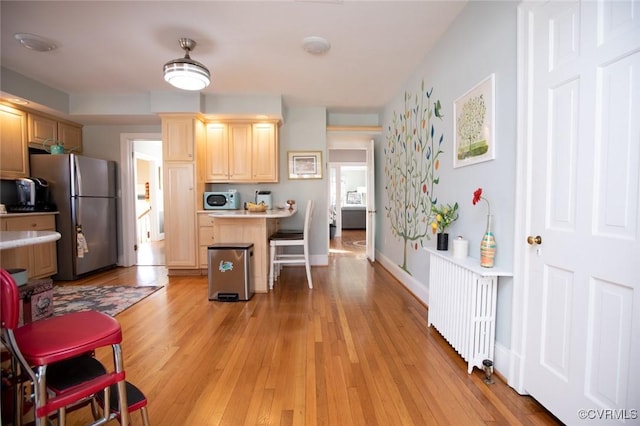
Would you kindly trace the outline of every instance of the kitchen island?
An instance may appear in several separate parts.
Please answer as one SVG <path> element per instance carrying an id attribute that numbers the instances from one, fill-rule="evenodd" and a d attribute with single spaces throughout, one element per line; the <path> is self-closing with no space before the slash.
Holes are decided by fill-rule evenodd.
<path id="1" fill-rule="evenodd" d="M 253 288 L 256 293 L 268 293 L 269 252 L 269 236 L 279 228 L 279 220 L 292 217 L 298 210 L 278 209 L 261 212 L 251 212 L 244 210 L 204 210 L 198 211 L 199 222 L 200 268 L 207 269 L 207 247 L 214 243 L 254 243 L 253 278 Z"/>

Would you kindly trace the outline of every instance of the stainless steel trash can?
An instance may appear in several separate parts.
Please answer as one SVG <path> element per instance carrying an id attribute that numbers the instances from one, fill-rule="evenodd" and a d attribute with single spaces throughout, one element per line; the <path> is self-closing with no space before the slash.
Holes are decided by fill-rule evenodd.
<path id="1" fill-rule="evenodd" d="M 246 301 L 250 299 L 254 292 L 252 279 L 253 257 L 253 243 L 222 243 L 208 246 L 208 285 L 209 283 L 208 296 L 209 300 L 226 301 Z"/>

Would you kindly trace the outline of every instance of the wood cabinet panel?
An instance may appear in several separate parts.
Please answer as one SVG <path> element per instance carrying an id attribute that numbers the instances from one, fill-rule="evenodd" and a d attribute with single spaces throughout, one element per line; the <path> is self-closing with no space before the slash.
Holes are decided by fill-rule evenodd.
<path id="1" fill-rule="evenodd" d="M 42 144 L 46 141 L 57 139 L 58 135 L 57 129 L 58 123 L 55 119 L 29 113 L 28 116 L 28 135 L 29 145 L 36 148 L 42 148 Z"/>
<path id="2" fill-rule="evenodd" d="M 206 182 L 277 182 L 279 178 L 277 122 L 256 123 L 255 122 L 231 122 L 209 123 L 207 127 L 207 138 L 202 156 L 206 158 L 201 162 L 203 170 L 200 174 Z"/>
<path id="3" fill-rule="evenodd" d="M 47 230 L 55 230 L 55 219 L 53 215 L 27 215 L 23 216 L 2 218 L 2 220 L 6 222 L 6 230 L 11 231 L 30 230 L 28 231 Z"/>
<path id="4" fill-rule="evenodd" d="M 162 131 L 163 137 L 164 161 L 194 161 L 194 153 L 195 119 L 190 117 L 179 117 L 177 118 L 171 118 L 163 119 Z"/>
<path id="5" fill-rule="evenodd" d="M 201 270 L 206 270 L 208 267 L 208 246 L 214 244 L 215 240 L 214 223 L 214 218 L 207 213 L 200 213 L 198 216 L 198 224 L 199 260 L 199 266 Z"/>
<path id="6" fill-rule="evenodd" d="M 204 177 L 206 181 L 213 181 L 228 180 L 229 176 L 229 151 L 228 128 L 227 124 L 218 123 L 207 125 L 204 159 Z"/>
<path id="7" fill-rule="evenodd" d="M 196 204 L 195 189 L 195 175 L 194 164 L 190 162 L 165 162 L 164 168 L 165 196 L 165 259 L 167 268 L 197 268 L 196 238 L 195 213 Z"/>
<path id="8" fill-rule="evenodd" d="M 82 126 L 78 124 L 59 120 L 54 117 L 47 116 L 29 112 L 28 115 L 28 138 L 29 146 L 38 149 L 43 149 L 45 141 L 49 145 L 54 141 L 60 141 L 66 150 L 78 153 L 82 153 Z"/>
<path id="9" fill-rule="evenodd" d="M 200 267 L 196 207 L 202 203 L 202 194 L 204 186 L 201 166 L 196 170 L 197 157 L 195 147 L 200 151 L 202 145 L 206 140 L 206 130 L 202 121 L 195 115 L 171 115 L 162 115 L 163 144 L 164 190 L 165 248 L 165 261 L 170 274 L 175 270 L 191 270 L 195 273 Z"/>
<path id="10" fill-rule="evenodd" d="M 278 181 L 278 148 L 277 127 L 271 123 L 261 123 L 252 125 L 252 179 L 261 182 L 274 182 Z"/>
<path id="11" fill-rule="evenodd" d="M 58 140 L 62 142 L 66 150 L 71 150 L 75 153 L 82 153 L 82 128 L 78 126 L 63 122 L 58 122 Z"/>
<path id="12" fill-rule="evenodd" d="M 27 143 L 27 113 L 4 105 L 0 105 L 0 177 L 8 179 L 27 177 L 29 174 Z"/>
<path id="13" fill-rule="evenodd" d="M 251 125 L 246 122 L 241 124 L 230 124 L 229 129 L 230 134 L 229 149 L 230 163 L 229 180 L 234 182 L 251 181 L 252 174 L 251 147 L 252 138 L 251 129 Z"/>

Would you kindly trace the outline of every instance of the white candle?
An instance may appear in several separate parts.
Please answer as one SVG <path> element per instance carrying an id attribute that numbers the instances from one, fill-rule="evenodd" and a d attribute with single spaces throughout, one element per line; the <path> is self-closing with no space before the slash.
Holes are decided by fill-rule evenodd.
<path id="1" fill-rule="evenodd" d="M 468 240 L 465 240 L 462 236 L 458 236 L 457 238 L 453 240 L 453 257 L 458 258 L 466 258 L 468 255 L 469 244 Z"/>

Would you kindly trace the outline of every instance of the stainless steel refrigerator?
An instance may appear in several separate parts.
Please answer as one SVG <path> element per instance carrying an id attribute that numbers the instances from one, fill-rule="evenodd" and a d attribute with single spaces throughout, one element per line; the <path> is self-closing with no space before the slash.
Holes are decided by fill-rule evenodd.
<path id="1" fill-rule="evenodd" d="M 49 183 L 51 202 L 55 203 L 59 212 L 56 216 L 56 230 L 61 233 L 61 238 L 57 243 L 58 272 L 53 278 L 59 280 L 73 280 L 84 274 L 114 266 L 117 262 L 117 239 L 116 216 L 117 204 L 115 182 L 115 162 L 72 154 L 53 155 L 49 154 L 31 154 L 30 159 L 30 169 L 33 176 L 43 178 Z"/>

